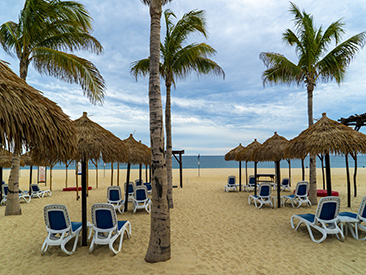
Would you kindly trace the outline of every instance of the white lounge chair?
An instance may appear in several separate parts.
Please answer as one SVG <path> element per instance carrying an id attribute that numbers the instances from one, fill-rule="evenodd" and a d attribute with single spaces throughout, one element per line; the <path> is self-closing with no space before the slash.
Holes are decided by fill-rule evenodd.
<path id="1" fill-rule="evenodd" d="M 146 186 L 148 194 L 151 194 L 152 192 L 152 187 L 150 182 L 145 182 L 144 185 Z"/>
<path id="2" fill-rule="evenodd" d="M 310 237 L 314 242 L 319 243 L 326 239 L 327 235 L 334 234 L 339 240 L 344 241 L 344 236 L 342 230 L 337 226 L 339 215 L 338 217 L 340 205 L 340 197 L 328 196 L 320 199 L 315 215 L 310 213 L 306 214 L 296 214 L 291 217 L 291 225 L 296 231 L 301 224 L 305 224 L 308 230 Z M 313 235 L 312 228 L 318 231 L 322 234 L 321 238 L 317 240 Z M 298 224 L 295 229 L 294 220 L 296 219 L 300 220 Z"/>
<path id="3" fill-rule="evenodd" d="M 41 253 L 44 254 L 47 250 L 49 246 L 60 246 L 62 251 L 68 255 L 71 255 L 75 252 L 80 232 L 82 228 L 82 222 L 71 222 L 69 216 L 67 209 L 65 205 L 53 204 L 44 206 L 44 217 L 47 231 L 48 235 L 45 240 L 43 244 L 41 249 Z M 74 236 L 75 238 L 73 247 L 71 251 L 68 251 L 65 246 Z"/>
<path id="4" fill-rule="evenodd" d="M 295 193 L 291 195 L 281 196 L 281 197 L 284 207 L 288 199 L 293 207 L 295 207 L 294 203 L 299 204 L 297 205 L 298 209 L 303 203 L 309 207 L 312 205 L 308 197 L 309 188 L 310 186 L 308 182 L 306 181 L 299 181 L 296 186 Z"/>
<path id="5" fill-rule="evenodd" d="M 273 208 L 273 204 L 271 198 L 271 193 L 272 187 L 271 189 L 271 184 L 267 183 L 260 183 L 259 186 L 258 191 L 258 195 L 250 195 L 248 199 L 248 202 L 249 204 L 254 203 L 257 208 L 260 209 L 263 205 L 268 204 Z M 258 205 L 259 203 L 259 207 Z"/>
<path id="6" fill-rule="evenodd" d="M 124 234 L 125 231 L 129 239 L 131 235 L 131 226 L 129 221 L 117 221 L 117 216 L 114 208 L 111 204 L 101 203 L 97 203 L 92 206 L 92 221 L 94 233 L 91 244 L 90 243 L 89 254 L 93 251 L 95 245 L 108 245 L 111 251 L 115 254 L 119 253 L 121 251 Z M 120 237 L 119 245 L 117 250 L 112 246 L 118 237 Z"/>
<path id="7" fill-rule="evenodd" d="M 283 178 L 281 184 L 281 191 L 285 191 L 286 190 L 291 191 L 290 184 L 290 178 Z"/>
<path id="8" fill-rule="evenodd" d="M 237 191 L 236 178 L 235 176 L 229 176 L 228 178 L 228 182 L 224 189 L 226 193 L 227 192 L 232 191 Z"/>
<path id="9" fill-rule="evenodd" d="M 345 222 L 346 226 L 346 230 L 349 229 L 352 235 L 355 239 L 366 240 L 366 236 L 362 238 L 360 238 L 359 234 L 359 230 L 360 230 L 366 233 L 366 196 L 364 196 L 360 204 L 359 209 L 357 213 L 347 212 L 340 212 L 339 215 L 339 220 L 341 223 L 341 228 L 343 232 L 343 225 Z"/>
<path id="10" fill-rule="evenodd" d="M 0 205 L 1 204 L 6 204 L 8 192 L 8 184 L 2 184 L 1 189 L 2 187 L 2 196 Z M 19 200 L 23 200 L 25 203 L 29 203 L 31 201 L 31 197 L 28 193 L 23 191 L 20 188 L 19 190 Z"/>
<path id="11" fill-rule="evenodd" d="M 113 205 L 115 207 L 113 208 L 117 210 L 122 214 L 124 211 L 124 201 L 122 195 L 121 188 L 118 186 L 109 186 L 107 189 L 107 193 L 108 203 Z"/>
<path id="12" fill-rule="evenodd" d="M 42 198 L 46 195 L 48 196 L 52 196 L 52 192 L 49 190 L 42 190 L 39 185 L 40 184 L 31 184 L 31 188 L 32 192 L 31 196 L 32 198 L 35 197 Z"/>
<path id="13" fill-rule="evenodd" d="M 134 198 L 134 193 L 135 187 L 134 182 L 129 182 L 128 187 L 127 187 L 127 183 L 125 183 L 125 191 L 126 189 L 127 188 L 128 188 L 128 202 L 133 202 Z"/>
<path id="14" fill-rule="evenodd" d="M 148 197 L 147 194 L 147 190 L 146 186 L 137 186 L 135 190 L 133 205 L 134 205 L 133 213 L 135 213 L 137 209 L 145 209 L 149 214 L 151 211 L 151 201 Z"/>
<path id="15" fill-rule="evenodd" d="M 244 191 L 250 192 L 248 191 L 253 191 L 255 187 L 255 178 L 252 174 L 250 177 L 249 175 L 249 181 L 247 185 L 244 185 Z"/>

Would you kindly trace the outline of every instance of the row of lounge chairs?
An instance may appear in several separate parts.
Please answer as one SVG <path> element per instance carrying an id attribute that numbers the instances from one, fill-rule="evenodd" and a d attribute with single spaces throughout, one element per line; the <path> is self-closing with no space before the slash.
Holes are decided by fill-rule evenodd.
<path id="1" fill-rule="evenodd" d="M 31 184 L 31 194 L 29 194 L 29 191 L 23 191 L 23 190 L 19 188 L 19 200 L 26 202 L 24 203 L 28 203 L 32 200 L 31 199 L 35 197 L 39 198 L 43 198 L 45 196 L 51 196 L 52 192 L 49 190 L 42 190 L 40 186 L 37 184 Z M 1 186 L 2 190 L 2 196 L 0 201 L 0 205 L 2 204 L 6 204 L 8 192 L 8 185 L 3 182 Z"/>
<path id="2" fill-rule="evenodd" d="M 238 184 L 236 184 L 236 177 L 234 176 L 229 176 L 228 178 L 228 182 L 224 189 L 226 191 L 224 192 L 234 191 L 238 191 Z M 252 174 L 249 178 L 248 184 L 247 184 L 243 186 L 243 190 L 248 192 L 253 191 L 254 191 L 255 185 L 255 178 Z M 286 190 L 290 191 L 290 179 L 288 178 L 283 178 L 281 184 L 281 191 L 285 191 Z M 276 185 L 272 184 L 271 183 L 271 188 L 272 186 L 276 189 Z"/>
<path id="3" fill-rule="evenodd" d="M 88 239 L 92 238 L 92 239 L 89 249 L 89 253 L 93 252 L 95 245 L 108 245 L 111 251 L 115 254 L 117 254 L 121 251 L 124 234 L 126 232 L 128 239 L 131 235 L 131 225 L 129 221 L 118 221 L 115 209 L 111 204 L 105 203 L 97 203 L 92 206 L 91 210 L 92 220 L 92 224 L 88 223 L 87 225 L 89 230 Z M 52 204 L 44 206 L 44 216 L 46 228 L 48 234 L 41 248 L 41 253 L 43 254 L 47 251 L 49 246 L 60 246 L 62 251 L 68 255 L 72 255 L 76 250 L 77 245 L 82 226 L 82 222 L 71 222 L 66 205 L 56 204 Z M 66 248 L 67 243 L 74 238 L 75 238 L 71 251 Z M 120 238 L 119 244 L 117 249 L 114 248 L 114 244 L 118 237 Z"/>

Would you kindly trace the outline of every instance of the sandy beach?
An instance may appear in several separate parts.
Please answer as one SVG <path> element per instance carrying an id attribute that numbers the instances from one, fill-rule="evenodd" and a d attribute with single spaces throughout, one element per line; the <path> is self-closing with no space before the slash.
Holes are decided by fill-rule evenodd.
<path id="1" fill-rule="evenodd" d="M 320 274 L 325 272 L 335 274 L 362 274 L 366 269 L 364 258 L 366 242 L 353 239 L 349 234 L 343 243 L 332 236 L 320 244 L 312 242 L 304 225 L 297 232 L 290 227 L 290 218 L 293 214 L 315 212 L 317 206 L 296 208 L 289 207 L 274 209 L 268 207 L 258 210 L 246 202 L 250 192 L 223 192 L 229 174 L 238 176 L 238 169 L 201 169 L 199 178 L 196 169 L 184 169 L 183 188 L 175 188 L 173 192 L 175 208 L 171 210 L 171 233 L 172 259 L 164 263 L 148 264 L 143 260 L 148 246 L 150 215 L 143 211 L 133 214 L 129 206 L 129 212 L 117 215 L 119 220 L 130 220 L 132 227 L 131 239 L 124 238 L 122 250 L 118 255 L 114 256 L 107 246 L 97 246 L 93 253 L 89 255 L 88 248 L 79 246 L 73 255 L 67 256 L 57 247 L 52 247 L 42 256 L 40 252 L 46 233 L 43 215 L 43 207 L 48 204 L 56 203 L 65 204 L 73 221 L 81 221 L 81 202 L 76 200 L 75 192 L 65 192 L 61 190 L 65 185 L 65 171 L 60 170 L 53 171 L 54 183 L 52 196 L 41 199 L 33 199 L 29 204 L 21 203 L 22 216 L 4 216 L 5 206 L 0 206 L 0 274 L 7 274 L 206 274 Z M 352 209 L 346 208 L 346 169 L 337 168 L 332 170 L 333 189 L 340 192 L 341 201 L 341 211 L 350 211 L 357 212 L 362 197 L 366 195 L 366 169 L 362 168 L 358 170 L 358 196 L 354 199 L 352 187 Z M 88 221 L 92 204 L 106 201 L 106 189 L 111 184 L 109 175 L 110 171 L 99 171 L 99 188 L 95 188 L 95 170 L 91 170 L 89 176 L 90 184 L 94 188 L 89 192 L 88 205 Z M 21 188 L 27 189 L 29 171 L 22 170 L 20 181 Z M 294 183 L 300 180 L 301 169 L 292 169 L 292 179 Z M 69 177 L 69 186 L 75 186 L 75 177 L 70 170 Z M 179 183 L 178 170 L 174 170 L 174 185 Z M 126 171 L 121 169 L 120 184 L 125 181 Z M 321 173 L 318 169 L 318 188 L 322 187 Z M 261 169 L 260 173 L 273 173 L 273 169 Z M 288 176 L 288 169 L 281 169 L 282 177 Z M 138 170 L 133 170 L 131 178 L 138 178 Z M 5 169 L 3 178 L 7 181 L 9 171 Z M 40 186 L 44 189 L 50 188 L 49 184 Z M 243 168 L 243 182 L 245 173 Z M 114 177 L 116 183 L 116 173 Z"/>

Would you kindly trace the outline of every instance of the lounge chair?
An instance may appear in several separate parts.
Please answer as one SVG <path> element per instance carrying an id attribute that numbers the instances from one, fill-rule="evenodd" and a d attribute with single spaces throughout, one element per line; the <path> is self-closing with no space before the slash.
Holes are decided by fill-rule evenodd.
<path id="1" fill-rule="evenodd" d="M 244 191 L 248 191 L 246 192 L 253 191 L 255 188 L 255 178 L 252 174 L 250 177 L 249 175 L 249 181 L 247 185 L 244 185 Z"/>
<path id="2" fill-rule="evenodd" d="M 127 189 L 128 187 L 128 202 L 133 202 L 134 198 L 133 199 L 134 194 L 134 191 L 135 187 L 133 182 L 129 182 Z M 127 183 L 125 183 L 125 191 L 126 189 Z"/>
<path id="3" fill-rule="evenodd" d="M 2 196 L 0 205 L 1 204 L 6 204 L 8 191 L 8 184 L 2 184 L 1 189 L 2 187 Z M 19 193 L 19 200 L 24 200 L 25 203 L 29 203 L 31 201 L 31 197 L 28 193 L 23 191 L 20 188 Z"/>
<path id="4" fill-rule="evenodd" d="M 144 185 L 145 185 L 147 189 L 147 193 L 150 194 L 152 193 L 152 187 L 150 182 L 145 182 Z"/>
<path id="5" fill-rule="evenodd" d="M 82 228 L 82 222 L 71 222 L 69 216 L 67 209 L 65 205 L 54 204 L 44 206 L 44 216 L 46 227 L 48 234 L 42 246 L 41 251 L 42 255 L 46 252 L 49 246 L 60 246 L 62 251 L 68 255 L 72 255 L 75 251 L 77 246 L 78 239 Z M 67 250 L 65 246 L 74 236 L 75 238 L 73 247 L 71 251 Z"/>
<path id="6" fill-rule="evenodd" d="M 293 207 L 295 207 L 294 203 L 299 204 L 297 205 L 298 209 L 303 203 L 309 207 L 312 205 L 308 197 L 309 188 L 310 186 L 308 182 L 306 181 L 299 181 L 296 186 L 295 193 L 291 195 L 281 196 L 282 202 L 285 207 L 285 205 L 288 199 Z"/>
<path id="7" fill-rule="evenodd" d="M 48 196 L 52 196 L 52 192 L 49 190 L 42 190 L 39 185 L 40 184 L 31 184 L 31 188 L 32 192 L 31 196 L 32 198 L 35 197 L 42 198 L 46 195 Z"/>
<path id="8" fill-rule="evenodd" d="M 116 212 L 114 208 L 111 204 L 101 203 L 97 203 L 92 206 L 92 221 L 94 233 L 91 244 L 90 243 L 89 254 L 93 251 L 95 245 L 109 245 L 110 250 L 115 254 L 119 253 L 121 251 L 124 234 L 125 231 L 129 239 L 131 235 L 131 226 L 129 221 L 117 221 L 117 217 Z M 119 236 L 120 238 L 118 250 L 114 249 L 113 244 Z"/>
<path id="9" fill-rule="evenodd" d="M 267 183 L 260 183 L 259 186 L 258 191 L 258 195 L 250 195 L 248 199 L 248 202 L 249 204 L 254 203 L 257 208 L 259 209 L 265 204 L 269 204 L 273 209 L 273 204 L 271 198 L 271 193 L 272 187 L 271 189 L 271 184 Z M 259 207 L 258 205 L 259 202 Z"/>
<path id="10" fill-rule="evenodd" d="M 124 211 L 124 201 L 122 195 L 121 188 L 118 186 L 109 186 L 107 189 L 107 193 L 108 203 L 113 205 L 115 207 L 113 208 L 117 210 L 122 214 Z"/>
<path id="11" fill-rule="evenodd" d="M 229 176 L 228 178 L 228 182 L 224 189 L 226 193 L 227 192 L 232 191 L 237 191 L 236 179 L 235 176 Z"/>
<path id="12" fill-rule="evenodd" d="M 141 186 L 143 183 L 143 181 L 139 179 L 137 179 L 136 178 L 135 183 L 136 188 L 137 186 Z"/>
<path id="13" fill-rule="evenodd" d="M 341 228 L 343 232 L 343 225 L 345 222 L 346 228 L 346 230 L 349 229 L 352 235 L 355 239 L 366 240 L 366 236 L 362 238 L 360 238 L 359 234 L 359 230 L 366 232 L 366 196 L 364 196 L 361 201 L 359 209 L 357 213 L 347 212 L 340 212 L 339 215 L 339 220 L 341 223 Z"/>
<path id="14" fill-rule="evenodd" d="M 145 209 L 149 214 L 151 211 L 151 200 L 148 198 L 147 194 L 147 190 L 146 186 L 137 186 L 135 190 L 133 205 L 134 205 L 133 213 L 135 213 L 137 209 Z"/>
<path id="15" fill-rule="evenodd" d="M 331 234 L 335 234 L 338 239 L 342 241 L 344 240 L 344 236 L 342 230 L 337 226 L 338 221 L 338 217 L 340 205 L 340 197 L 329 196 L 320 199 L 315 215 L 310 213 L 306 214 L 296 214 L 291 217 L 291 225 L 296 231 L 300 225 L 304 223 L 308 230 L 310 237 L 314 242 L 319 243 L 325 240 L 327 236 Z M 317 240 L 313 235 L 312 228 L 318 231 L 322 234 L 321 238 Z M 296 219 L 300 220 L 298 224 L 295 229 L 294 220 Z"/>
<path id="16" fill-rule="evenodd" d="M 283 178 L 281 184 L 281 191 L 285 191 L 286 190 L 291 191 L 291 189 L 289 185 L 290 183 L 290 178 Z"/>

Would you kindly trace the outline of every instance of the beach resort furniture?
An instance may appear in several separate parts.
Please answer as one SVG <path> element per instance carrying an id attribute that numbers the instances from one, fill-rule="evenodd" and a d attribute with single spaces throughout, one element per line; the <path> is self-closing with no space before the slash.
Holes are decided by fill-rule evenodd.
<path id="1" fill-rule="evenodd" d="M 310 213 L 306 214 L 296 214 L 291 217 L 291 225 L 296 231 L 301 224 L 305 224 L 308 230 L 311 240 L 317 243 L 324 241 L 329 234 L 335 234 L 338 239 L 342 241 L 344 240 L 344 236 L 342 230 L 338 227 L 338 223 L 340 203 L 340 197 L 329 196 L 320 199 L 315 215 Z M 317 240 L 313 235 L 312 228 L 318 231 L 322 234 L 321 238 Z M 294 220 L 296 219 L 300 220 L 298 224 L 295 229 Z"/>
<path id="2" fill-rule="evenodd" d="M 131 231 L 131 226 L 129 221 L 117 221 L 117 217 L 116 212 L 114 208 L 111 204 L 101 203 L 97 203 L 92 206 L 92 225 L 94 233 L 90 246 L 89 251 L 90 254 L 94 249 L 94 245 L 108 245 L 110 250 L 115 254 L 119 253 L 121 251 L 124 234 L 125 231 L 130 239 Z M 119 245 L 117 250 L 112 246 L 119 236 L 120 238 Z"/>
<path id="3" fill-rule="evenodd" d="M 281 184 L 281 191 L 285 191 L 286 190 L 291 191 L 290 184 L 290 178 L 283 178 Z"/>
<path id="4" fill-rule="evenodd" d="M 126 189 L 127 188 L 128 188 L 128 200 L 129 202 L 133 202 L 134 190 L 135 189 L 134 182 L 132 182 L 130 181 L 127 187 L 127 182 L 126 184 L 125 182 L 125 191 Z"/>
<path id="5" fill-rule="evenodd" d="M 152 187 L 150 182 L 145 182 L 144 185 L 145 185 L 147 189 L 147 193 L 150 194 L 152 193 Z"/>
<path id="6" fill-rule="evenodd" d="M 250 192 L 248 191 L 253 191 L 255 187 L 255 177 L 254 175 L 250 175 L 249 177 L 249 181 L 247 185 L 244 185 L 244 191 Z"/>
<path id="7" fill-rule="evenodd" d="M 236 178 L 235 176 L 229 176 L 228 178 L 228 182 L 224 189 L 226 193 L 227 192 L 232 191 L 237 191 Z"/>
<path id="8" fill-rule="evenodd" d="M 122 195 L 121 188 L 118 186 L 109 186 L 107 189 L 107 193 L 108 203 L 112 205 L 113 205 L 114 209 L 119 211 L 122 214 L 124 211 L 124 201 Z"/>
<path id="9" fill-rule="evenodd" d="M 2 184 L 1 189 L 2 187 L 2 196 L 0 205 L 1 204 L 6 204 L 8 191 L 8 184 Z M 19 190 L 19 200 L 23 200 L 25 203 L 29 203 L 31 200 L 31 196 L 26 192 L 22 192 L 24 191 Z"/>
<path id="10" fill-rule="evenodd" d="M 39 185 L 40 184 L 31 184 L 31 188 L 32 192 L 31 196 L 32 198 L 34 197 L 43 198 L 45 195 L 52 196 L 52 192 L 49 190 L 42 190 Z"/>
<path id="11" fill-rule="evenodd" d="M 136 179 L 135 182 L 135 186 L 141 186 L 143 183 L 143 181 L 139 179 Z"/>
<path id="12" fill-rule="evenodd" d="M 135 190 L 133 205 L 134 205 L 133 213 L 135 213 L 137 209 L 145 209 L 149 214 L 151 211 L 151 201 L 148 197 L 147 194 L 147 190 L 146 186 L 137 186 Z"/>
<path id="13" fill-rule="evenodd" d="M 297 205 L 298 209 L 302 204 L 308 205 L 309 208 L 312 205 L 308 197 L 309 188 L 310 186 L 308 182 L 306 181 L 299 181 L 296 186 L 295 193 L 291 195 L 283 196 L 281 196 L 281 197 L 284 207 L 288 199 L 293 207 L 295 207 L 294 203 L 299 204 Z"/>
<path id="14" fill-rule="evenodd" d="M 44 217 L 47 231 L 48 235 L 45 240 L 43 244 L 41 249 L 41 253 L 44 254 L 47 250 L 49 246 L 60 246 L 62 251 L 68 255 L 71 255 L 75 252 L 78 240 L 82 227 L 82 222 L 71 222 L 69 216 L 67 209 L 65 205 L 55 204 L 51 204 L 44 207 Z M 65 246 L 75 236 L 73 247 L 71 251 L 67 250 Z"/>
<path id="15" fill-rule="evenodd" d="M 259 209 L 265 204 L 269 204 L 273 209 L 273 204 L 271 198 L 271 192 L 272 188 L 270 183 L 260 183 L 259 186 L 258 191 L 258 195 L 250 195 L 248 199 L 248 202 L 249 204 L 254 203 L 257 208 Z"/>
<path id="16" fill-rule="evenodd" d="M 343 232 L 343 225 L 345 224 L 346 231 L 349 229 L 352 235 L 355 239 L 366 240 L 366 237 L 360 238 L 359 234 L 359 230 L 360 230 L 366 233 L 366 196 L 364 196 L 360 204 L 359 209 L 357 213 L 347 212 L 340 212 L 339 215 L 339 220 L 341 224 L 341 228 Z"/>

